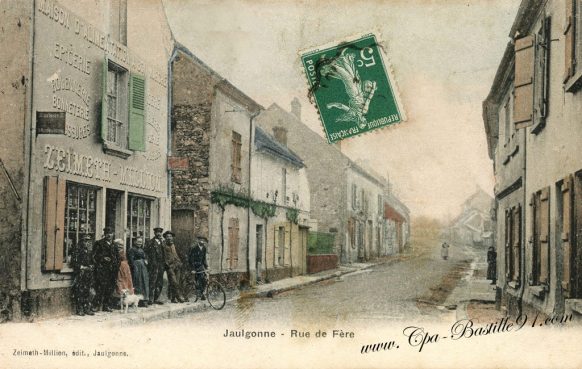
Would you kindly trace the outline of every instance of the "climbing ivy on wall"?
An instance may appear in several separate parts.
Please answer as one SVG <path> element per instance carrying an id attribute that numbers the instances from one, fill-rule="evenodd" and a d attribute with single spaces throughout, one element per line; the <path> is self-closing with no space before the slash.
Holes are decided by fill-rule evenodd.
<path id="1" fill-rule="evenodd" d="M 220 188 L 211 192 L 211 202 L 218 205 L 222 210 L 228 205 L 232 205 L 243 208 L 250 208 L 256 216 L 264 219 L 275 216 L 276 210 L 276 205 L 262 201 L 254 200 L 245 193 L 236 191 L 230 188 Z"/>
<path id="2" fill-rule="evenodd" d="M 286 214 L 287 220 L 295 224 L 298 224 L 298 217 L 299 213 L 298 209 L 294 208 L 288 208 Z"/>

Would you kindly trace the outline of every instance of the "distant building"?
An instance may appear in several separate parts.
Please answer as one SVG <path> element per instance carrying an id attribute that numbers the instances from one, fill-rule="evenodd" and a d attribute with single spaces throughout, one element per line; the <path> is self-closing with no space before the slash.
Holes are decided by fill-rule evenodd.
<path id="1" fill-rule="evenodd" d="M 497 229 L 497 286 L 501 289 L 504 303 L 512 314 L 535 311 L 549 315 L 567 312 L 582 314 L 582 260 L 579 256 L 582 252 L 582 153 L 580 149 L 582 141 L 582 64 L 582 20 L 580 2 L 567 0 L 523 0 L 509 34 L 511 40 L 505 51 L 489 94 L 483 105 L 483 114 L 490 156 L 493 160 L 496 182 L 495 188 Z"/>
<path id="2" fill-rule="evenodd" d="M 112 227 L 116 237 L 126 240 L 127 247 L 139 236 L 151 237 L 153 228 L 159 225 L 166 228 L 171 224 L 167 169 L 168 126 L 167 77 L 168 60 L 171 49 L 171 32 L 166 22 L 161 1 L 149 1 L 145 4 L 124 1 L 40 1 L 5 1 L 0 4 L 0 18 L 3 26 L 2 49 L 2 113 L 0 120 L 3 142 L 0 146 L 0 298 L 0 305 L 7 307 L 15 320 L 34 315 L 44 317 L 71 314 L 72 252 L 84 235 L 100 240 L 104 226 Z"/>
<path id="3" fill-rule="evenodd" d="M 493 243 L 493 234 L 491 214 L 492 208 L 494 201 L 492 197 L 485 193 L 482 189 L 479 189 L 465 201 L 462 206 L 463 208 L 461 213 L 452 223 L 450 227 L 449 237 L 451 242 L 469 245 L 480 246 L 491 246 Z"/>
<path id="4" fill-rule="evenodd" d="M 374 258 L 401 251 L 408 238 L 408 209 L 390 193 L 388 183 L 384 178 L 350 159 L 339 150 L 337 145 L 330 145 L 301 121 L 301 108 L 299 102 L 295 99 L 290 113 L 274 103 L 256 118 L 257 125 L 276 137 L 283 129 L 286 134 L 287 146 L 301 157 L 304 163 L 310 190 L 310 240 L 326 240 L 331 242 L 330 252 L 336 255 L 341 263 L 347 263 Z M 333 259 L 327 258 L 325 262 L 330 267 L 335 266 Z M 394 211 L 386 211 L 385 204 Z"/>

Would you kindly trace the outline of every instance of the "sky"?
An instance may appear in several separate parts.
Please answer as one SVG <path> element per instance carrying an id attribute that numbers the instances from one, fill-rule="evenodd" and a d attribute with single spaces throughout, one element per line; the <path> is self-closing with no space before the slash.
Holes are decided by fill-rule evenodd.
<path id="1" fill-rule="evenodd" d="M 334 42 L 345 41 L 370 32 L 374 32 L 384 46 L 407 118 L 406 122 L 342 141 L 342 151 L 352 159 L 363 161 L 377 172 L 389 178 L 397 195 L 410 208 L 412 216 L 428 216 L 449 219 L 460 213 L 460 205 L 479 187 L 492 195 L 494 182 L 492 163 L 488 156 L 482 117 L 482 102 L 488 93 L 509 38 L 508 34 L 519 5 L 520 0 L 405 0 L 372 1 L 208 0 L 163 0 L 174 37 L 208 65 L 267 109 L 273 102 L 289 111 L 292 98 L 298 97 L 302 105 L 302 119 L 311 129 L 323 135 L 316 109 L 307 97 L 307 82 L 302 70 L 299 57 L 301 51 Z"/>

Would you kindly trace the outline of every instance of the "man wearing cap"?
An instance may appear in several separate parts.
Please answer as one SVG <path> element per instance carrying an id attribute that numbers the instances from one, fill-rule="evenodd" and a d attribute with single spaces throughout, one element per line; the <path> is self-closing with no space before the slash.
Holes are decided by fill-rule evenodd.
<path id="1" fill-rule="evenodd" d="M 76 310 L 76 314 L 80 316 L 87 315 L 94 315 L 90 305 L 90 289 L 92 286 L 93 280 L 92 276 L 93 266 L 93 260 L 91 252 L 92 237 L 88 234 L 84 234 L 78 245 L 74 248 L 72 258 L 72 265 L 74 272 L 73 292 L 74 302 Z"/>
<path id="2" fill-rule="evenodd" d="M 165 240 L 164 249 L 164 256 L 165 264 L 168 280 L 168 297 L 172 303 L 180 302 L 180 303 L 184 302 L 180 283 L 181 279 L 181 273 L 182 263 L 176 251 L 173 239 L 174 233 L 170 231 L 166 231 L 163 236 Z"/>
<path id="3" fill-rule="evenodd" d="M 148 263 L 147 266 L 149 278 L 149 287 L 150 291 L 149 296 L 149 304 L 163 304 L 163 302 L 157 300 L 160 296 L 163 286 L 164 260 L 164 240 L 162 235 L 163 229 L 157 226 L 154 230 L 154 238 L 148 241 L 144 250 L 147 256 Z"/>
<path id="4" fill-rule="evenodd" d="M 111 227 L 104 227 L 104 237 L 94 244 L 92 256 L 95 264 L 95 289 L 96 293 L 94 307 L 98 309 L 101 307 L 103 311 L 111 312 L 110 303 L 111 296 L 115 288 L 120 261 L 117 249 L 113 242 L 114 233 Z"/>
<path id="5" fill-rule="evenodd" d="M 195 273 L 195 277 L 197 288 L 196 295 L 204 301 L 205 298 L 202 292 L 204 291 L 206 284 L 206 276 L 204 272 L 208 269 L 207 256 L 207 239 L 199 235 L 195 244 L 190 248 L 188 259 L 191 270 Z"/>

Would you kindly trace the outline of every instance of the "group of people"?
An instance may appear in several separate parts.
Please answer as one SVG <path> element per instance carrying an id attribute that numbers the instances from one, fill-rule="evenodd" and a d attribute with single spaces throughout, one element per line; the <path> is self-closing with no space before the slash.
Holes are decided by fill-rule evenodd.
<path id="1" fill-rule="evenodd" d="M 74 272 L 73 297 L 77 315 L 91 315 L 100 310 L 111 313 L 115 295 L 120 296 L 125 289 L 130 294 L 138 294 L 143 296 L 139 303 L 142 308 L 155 304 L 164 304 L 159 300 L 163 286 L 163 276 L 166 271 L 168 282 L 168 298 L 173 304 L 189 301 L 182 287 L 182 274 L 184 266 L 175 248 L 173 231 L 164 231 L 159 227 L 154 228 L 154 237 L 145 244 L 143 237 L 137 237 L 126 254 L 123 240 L 114 238 L 114 231 L 109 227 L 104 227 L 104 237 L 94 243 L 90 235 L 85 234 L 73 252 L 72 263 Z M 197 293 L 201 298 L 206 283 L 204 271 L 208 268 L 207 257 L 207 238 L 198 236 L 188 254 L 187 271 L 196 272 Z"/>

